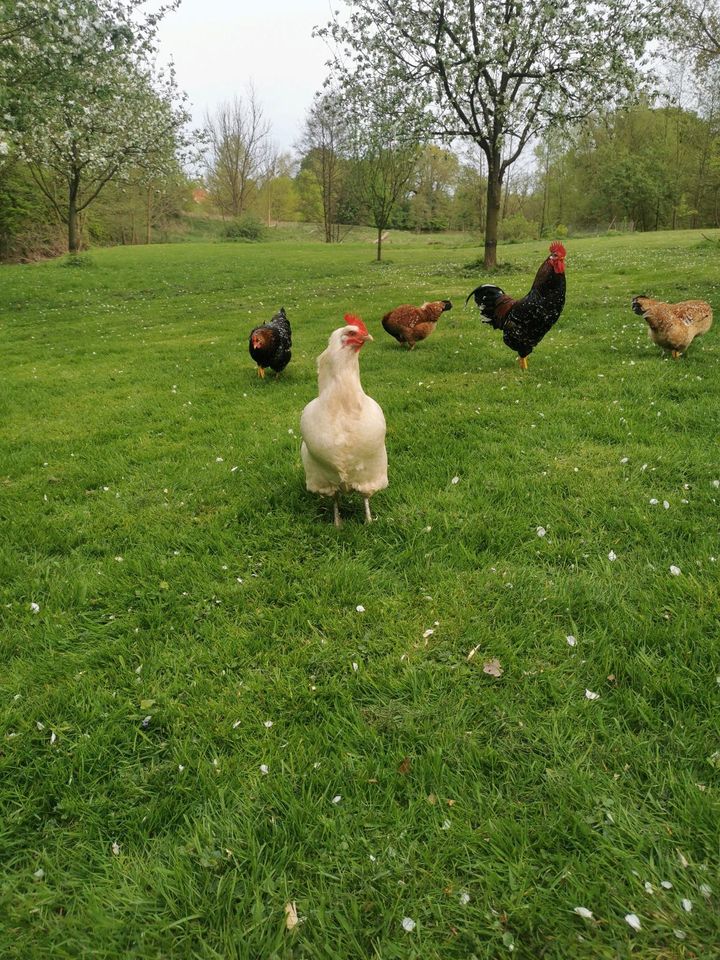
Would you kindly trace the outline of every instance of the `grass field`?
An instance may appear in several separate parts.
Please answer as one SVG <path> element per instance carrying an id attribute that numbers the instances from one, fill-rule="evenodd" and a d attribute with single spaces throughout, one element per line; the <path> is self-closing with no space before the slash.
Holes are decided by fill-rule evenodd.
<path id="1" fill-rule="evenodd" d="M 468 266 L 480 250 L 470 243 L 391 238 L 380 266 L 369 243 L 193 244 L 93 251 L 74 260 L 2 269 L 0 637 L 0 956 L 5 960 L 48 958 L 369 958 L 663 959 L 720 957 L 719 515 L 720 344 L 716 328 L 675 362 L 651 344 L 628 303 L 634 293 L 720 301 L 717 245 L 691 232 L 568 241 L 568 299 L 562 319 L 520 372 L 512 354 L 463 299 L 486 275 Z M 315 358 L 346 311 L 359 312 L 377 338 L 360 354 L 363 386 L 385 410 L 391 486 L 372 500 L 376 524 L 362 524 L 362 502 L 345 502 L 343 529 L 333 529 L 331 505 L 305 492 L 299 457 L 299 412 L 316 393 Z M 247 351 L 248 331 L 284 305 L 293 325 L 294 359 L 281 378 L 258 381 Z M 409 354 L 383 333 L 378 320 L 391 305 L 452 298 L 434 336 Z M 513 294 L 525 293 L 548 244 L 502 247 L 499 282 Z M 287 930 L 287 903 L 294 903 L 301 923 Z M 503 675 L 483 671 L 496 658 Z"/>

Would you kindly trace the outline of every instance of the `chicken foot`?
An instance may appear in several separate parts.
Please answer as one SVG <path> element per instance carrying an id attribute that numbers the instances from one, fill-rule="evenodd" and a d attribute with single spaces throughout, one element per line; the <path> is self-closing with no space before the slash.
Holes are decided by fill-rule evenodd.
<path id="1" fill-rule="evenodd" d="M 257 368 L 257 374 L 259 378 L 264 379 L 265 377 L 265 369 L 259 366 Z"/>
<path id="2" fill-rule="evenodd" d="M 527 370 L 528 366 L 527 357 L 518 356 L 518 362 L 521 370 Z"/>

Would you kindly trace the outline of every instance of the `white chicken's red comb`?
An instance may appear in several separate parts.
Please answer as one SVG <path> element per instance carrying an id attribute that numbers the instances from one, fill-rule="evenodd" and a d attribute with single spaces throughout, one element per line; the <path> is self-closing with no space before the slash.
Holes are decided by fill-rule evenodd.
<path id="1" fill-rule="evenodd" d="M 566 250 L 562 243 L 558 241 L 554 241 L 550 246 L 550 253 L 555 255 L 561 258 L 565 258 L 566 254 Z"/>
<path id="2" fill-rule="evenodd" d="M 352 314 L 345 314 L 344 317 L 346 324 L 353 326 L 359 329 L 360 333 L 366 336 L 369 334 L 366 326 L 360 317 Z"/>

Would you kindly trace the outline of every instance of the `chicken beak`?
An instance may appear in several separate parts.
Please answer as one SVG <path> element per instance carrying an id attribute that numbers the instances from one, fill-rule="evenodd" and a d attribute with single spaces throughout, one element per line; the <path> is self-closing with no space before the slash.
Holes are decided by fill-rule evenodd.
<path id="1" fill-rule="evenodd" d="M 368 334 L 364 336 L 364 338 L 365 342 L 370 341 L 374 341 L 374 339 L 372 335 L 368 333 Z"/>

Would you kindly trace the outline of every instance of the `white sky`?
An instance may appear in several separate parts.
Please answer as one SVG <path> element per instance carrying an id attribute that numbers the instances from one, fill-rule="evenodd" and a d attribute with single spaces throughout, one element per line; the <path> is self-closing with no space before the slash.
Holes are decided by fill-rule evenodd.
<path id="1" fill-rule="evenodd" d="M 190 98 L 195 124 L 200 125 L 205 112 L 236 95 L 244 96 L 251 81 L 265 114 L 272 124 L 272 138 L 281 150 L 291 149 L 299 136 L 306 112 L 327 74 L 328 48 L 324 41 L 311 35 L 314 26 L 323 25 L 332 18 L 331 0 L 186 0 L 182 0 L 180 8 L 167 14 L 161 24 L 158 37 L 161 62 L 174 59 L 178 85 Z"/>

